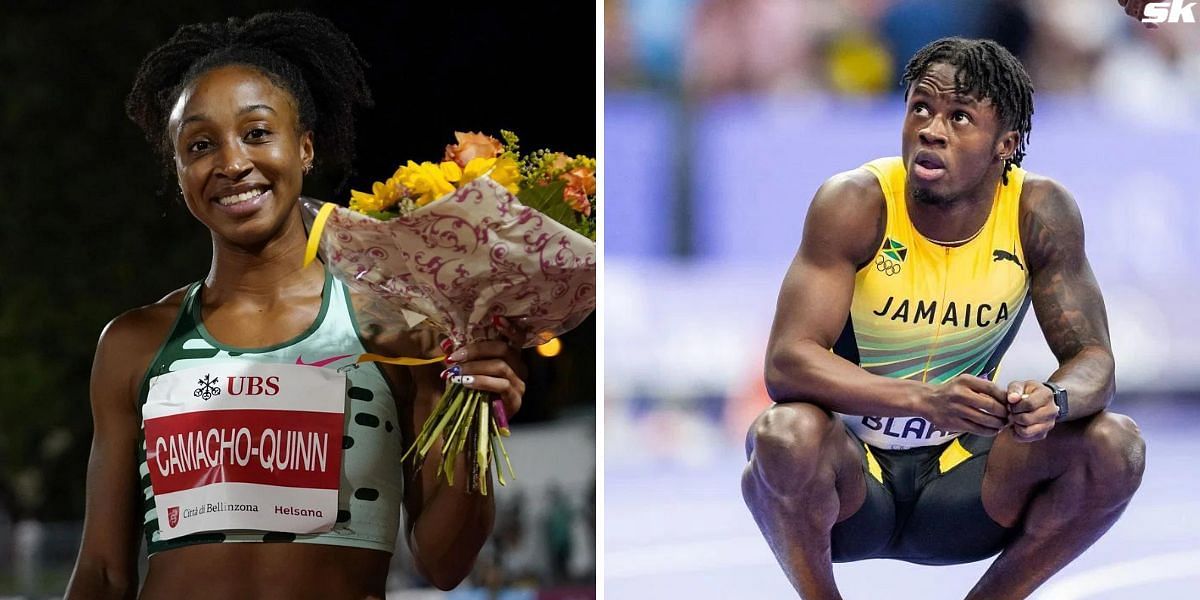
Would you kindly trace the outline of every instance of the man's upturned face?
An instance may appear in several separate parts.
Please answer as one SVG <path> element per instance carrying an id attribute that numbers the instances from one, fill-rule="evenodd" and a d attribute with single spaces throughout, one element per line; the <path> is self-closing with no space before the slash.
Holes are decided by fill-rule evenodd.
<path id="1" fill-rule="evenodd" d="M 962 93 L 955 88 L 955 66 L 934 62 L 910 89 L 902 136 L 902 151 L 907 173 L 907 183 L 914 199 L 923 203 L 939 205 L 947 204 L 987 183 L 989 172 L 1016 149 L 1016 131 L 1003 131 L 992 100 Z"/>

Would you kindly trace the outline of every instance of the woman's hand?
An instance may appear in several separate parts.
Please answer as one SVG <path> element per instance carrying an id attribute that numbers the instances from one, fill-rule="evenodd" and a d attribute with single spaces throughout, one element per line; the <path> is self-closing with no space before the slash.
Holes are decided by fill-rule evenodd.
<path id="1" fill-rule="evenodd" d="M 526 369 L 520 355 L 520 350 L 503 341 L 494 340 L 471 343 L 456 350 L 445 361 L 451 366 L 441 373 L 443 377 L 455 383 L 461 383 L 464 387 L 496 394 L 503 403 L 507 416 L 511 417 L 519 411 L 526 385 L 523 379 Z"/>

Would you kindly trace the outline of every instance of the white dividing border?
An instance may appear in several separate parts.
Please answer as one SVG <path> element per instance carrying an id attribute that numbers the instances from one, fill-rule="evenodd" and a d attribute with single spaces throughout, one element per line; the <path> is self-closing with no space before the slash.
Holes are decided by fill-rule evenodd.
<path id="1" fill-rule="evenodd" d="M 605 319 L 604 276 L 605 266 L 604 251 L 605 213 L 608 207 L 604 197 L 606 168 L 604 155 L 604 0 L 595 0 L 595 66 L 596 176 L 597 185 L 596 196 L 599 207 L 597 218 L 597 244 L 598 262 L 596 288 L 597 299 L 596 312 L 596 426 L 595 431 L 596 467 L 595 556 L 596 598 L 604 598 L 605 580 L 605 501 L 604 450 L 605 431 L 603 378 L 604 370 L 604 337 Z"/>

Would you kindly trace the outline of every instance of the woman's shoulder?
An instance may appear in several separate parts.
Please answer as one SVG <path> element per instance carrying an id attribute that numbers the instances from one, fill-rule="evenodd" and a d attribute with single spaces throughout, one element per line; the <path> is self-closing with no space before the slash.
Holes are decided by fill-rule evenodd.
<path id="1" fill-rule="evenodd" d="M 154 303 L 126 311 L 109 322 L 101 333 L 94 360 L 92 376 L 93 401 L 96 411 L 108 405 L 124 413 L 130 403 L 130 399 L 137 397 L 137 389 L 144 374 L 173 326 L 185 299 L 189 288 L 184 287 L 170 293 Z"/>
<path id="2" fill-rule="evenodd" d="M 129 310 L 117 316 L 108 323 L 101 334 L 97 354 L 98 359 L 105 353 L 110 352 L 132 358 L 155 352 L 169 333 L 181 309 L 190 287 L 184 286 L 168 294 L 156 302 Z"/>

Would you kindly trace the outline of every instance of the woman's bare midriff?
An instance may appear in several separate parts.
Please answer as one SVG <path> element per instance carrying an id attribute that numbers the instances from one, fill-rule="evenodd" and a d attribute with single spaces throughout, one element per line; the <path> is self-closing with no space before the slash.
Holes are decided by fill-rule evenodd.
<path id="1" fill-rule="evenodd" d="M 139 598 L 144 600 L 237 599 L 273 600 L 324 599 L 383 599 L 391 555 L 381 551 L 329 545 L 281 543 L 207 543 L 159 552 L 149 559 L 149 570 Z"/>

